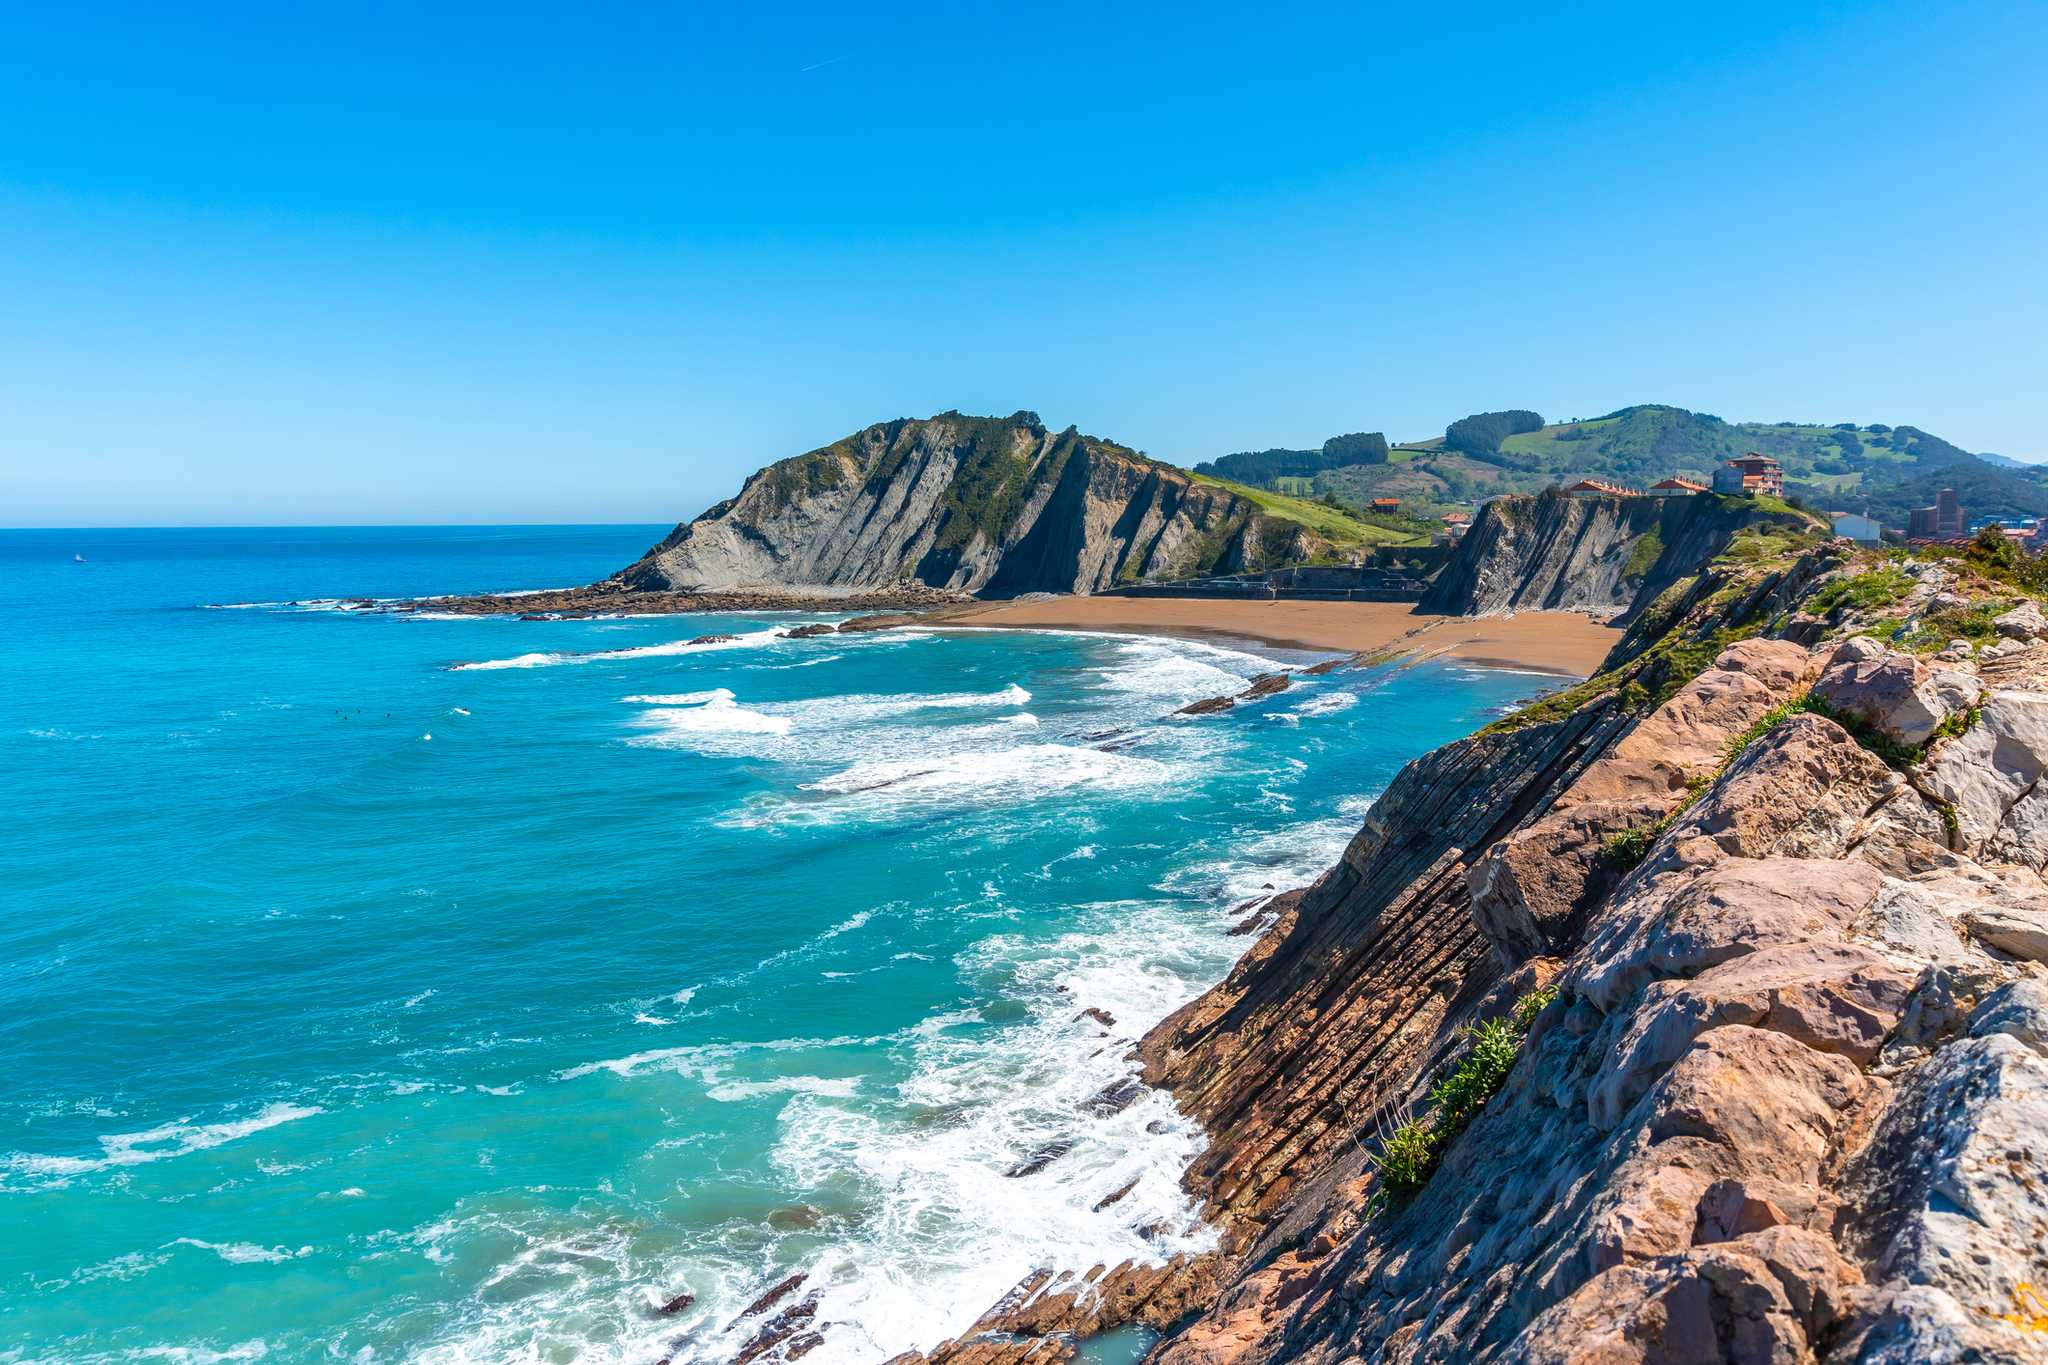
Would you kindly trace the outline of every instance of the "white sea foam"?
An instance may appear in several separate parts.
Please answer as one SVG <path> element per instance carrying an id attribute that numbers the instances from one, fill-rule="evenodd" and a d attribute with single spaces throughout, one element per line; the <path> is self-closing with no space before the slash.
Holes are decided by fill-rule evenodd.
<path id="1" fill-rule="evenodd" d="M 451 666 L 454 671 L 482 671 L 586 664 L 601 661 L 628 660 L 762 647 L 778 639 L 781 631 L 771 628 L 740 635 L 730 640 L 695 643 L 688 639 L 618 649 L 580 652 L 564 651 L 528 653 L 504 659 L 460 663 Z"/>
<path id="2" fill-rule="evenodd" d="M 1127 792 L 1163 785 L 1174 775 L 1171 765 L 1154 759 L 1062 744 L 1034 744 L 995 750 L 865 762 L 803 786 L 805 790 L 832 796 L 861 798 L 872 807 L 951 801 L 968 795 L 979 801 L 1020 801 L 1086 788 L 1101 792 Z"/>
<path id="3" fill-rule="evenodd" d="M 710 690 L 672 694 L 639 694 L 626 696 L 622 699 L 624 703 L 662 706 L 683 706 L 700 705 L 714 701 L 731 701 L 735 699 L 734 693 L 724 687 Z"/>
<path id="4" fill-rule="evenodd" d="M 203 1124 L 176 1122 L 137 1132 L 100 1136 L 101 1155 L 89 1157 L 10 1153 L 0 1157 L 0 1172 L 18 1172 L 25 1175 L 61 1179 L 110 1169 L 146 1164 L 213 1148 L 288 1122 L 322 1113 L 320 1107 L 275 1103 L 246 1118 Z"/>
<path id="5" fill-rule="evenodd" d="M 736 1102 L 778 1094 L 802 1094 L 840 1098 L 850 1098 L 858 1092 L 861 1082 L 860 1077 L 828 1078 L 805 1075 L 793 1075 L 758 1081 L 732 1081 L 713 1084 L 706 1091 L 708 1098 L 722 1102 Z"/>
<path id="6" fill-rule="evenodd" d="M 886 695 L 856 694 L 741 705 L 729 689 L 669 694 L 631 694 L 624 702 L 651 707 L 631 723 L 644 733 L 632 740 L 638 745 L 799 762 L 829 754 L 840 761 L 895 755 L 910 747 L 929 755 L 987 748 L 990 725 L 1003 727 L 1004 735 L 1039 722 L 1025 711 L 980 724 L 919 724 L 919 717 L 1020 707 L 1031 699 L 1028 690 L 1014 683 L 990 692 Z"/>
<path id="7" fill-rule="evenodd" d="M 688 1360 L 726 1359 L 756 1324 L 727 1325 L 763 1286 L 802 1269 L 823 1339 L 809 1358 L 838 1365 L 873 1361 L 959 1333 L 1029 1271 L 1043 1265 L 1073 1276 L 1092 1264 L 1155 1263 L 1216 1244 L 1179 1182 L 1205 1138 L 1164 1093 L 1138 1088 L 1129 1043 L 1221 975 L 1249 940 L 1222 933 L 1263 882 L 1299 886 L 1337 856 L 1371 801 L 1353 796 L 1310 824 L 1240 842 L 1220 858 L 1169 880 L 1168 897 L 1084 905 L 1072 930 L 1048 941 L 1024 930 L 976 942 L 957 959 L 973 996 L 1023 1006 L 1024 1017 L 996 1025 L 975 1007 L 942 1011 L 886 1039 L 803 1039 L 652 1050 L 570 1069 L 564 1080 L 605 1070 L 622 1078 L 683 1077 L 714 1101 L 776 1104 L 774 1159 L 793 1200 L 828 1210 L 858 1207 L 858 1217 L 829 1216 L 822 1229 L 783 1233 L 755 1222 L 707 1230 L 676 1265 L 640 1272 L 639 1283 L 687 1282 L 700 1300 L 674 1336 L 694 1335 Z M 831 1048 L 888 1043 L 908 1064 L 893 1090 L 820 1068 Z M 449 1359 L 483 1360 L 540 1330 L 537 1303 L 520 1306 L 526 1337 L 500 1322 Z M 606 1340 L 590 1358 L 623 1359 L 626 1343 Z M 1120 1110 L 1099 1100 L 1111 1093 L 1129 1101 Z M 597 1282 L 598 1260 L 588 1294 L 612 1293 Z M 1086 1009 L 1114 1017 L 1106 1030 Z M 644 1305 L 621 1314 L 644 1323 Z M 860 928 L 857 915 L 831 932 Z"/>
<path id="8" fill-rule="evenodd" d="M 1333 813 L 1314 819 L 1289 823 L 1271 832 L 1247 840 L 1222 857 L 1198 862 L 1172 873 L 1160 883 L 1160 890 L 1204 896 L 1232 908 L 1307 884 L 1336 862 L 1357 832 L 1374 799 L 1365 795 L 1340 798 Z"/>
<path id="9" fill-rule="evenodd" d="M 1001 689 L 986 693 L 954 693 L 895 696 L 853 696 L 810 703 L 808 705 L 828 713 L 823 719 L 834 722 L 854 721 L 909 714 L 930 710 L 946 710 L 1020 706 L 1030 702 L 1032 694 L 1020 685 L 1012 683 Z"/>
<path id="10" fill-rule="evenodd" d="M 314 1248 L 304 1245 L 295 1251 L 284 1247 L 266 1247 L 248 1243 L 217 1243 L 195 1238 L 181 1237 L 168 1244 L 174 1246 L 187 1246 L 212 1252 L 224 1261 L 234 1264 L 280 1263 L 310 1255 Z"/>
<path id="11" fill-rule="evenodd" d="M 1136 1084 L 1128 1043 L 1105 1047 L 1088 1007 L 1113 1014 L 1118 1038 L 1133 1039 L 1224 972 L 1238 941 L 1223 942 L 1214 920 L 1172 902 L 1121 902 L 1090 907 L 1076 931 L 1044 944 L 1024 935 L 990 937 L 960 959 L 964 973 L 1028 1009 L 1022 1021 L 991 1030 L 974 1011 L 949 1011 L 906 1033 L 914 1064 L 892 1107 L 799 1093 L 783 1110 L 774 1160 L 797 1188 L 819 1192 L 856 1187 L 866 1214 L 845 1236 L 803 1259 L 826 1331 L 815 1357 L 830 1362 L 870 1361 L 959 1332 L 1035 1266 L 1083 1268 L 1133 1259 L 1146 1264 L 1215 1245 L 1181 1186 L 1180 1174 L 1203 1146 L 1202 1134 L 1162 1092 L 1140 1089 L 1115 1113 L 1098 1098 Z"/>
<path id="12" fill-rule="evenodd" d="M 625 1079 L 651 1071 L 670 1072 L 717 1083 L 724 1081 L 727 1067 L 735 1058 L 751 1054 L 769 1054 L 857 1045 L 873 1041 L 855 1036 L 827 1038 L 789 1038 L 764 1041 L 690 1045 L 641 1051 L 622 1057 L 579 1064 L 556 1073 L 555 1080 L 570 1081 L 604 1071 Z"/>
<path id="13" fill-rule="evenodd" d="M 829 929 L 820 937 L 824 940 L 829 940 L 864 927 L 872 918 L 873 910 L 862 910 Z"/>
<path id="14" fill-rule="evenodd" d="M 560 653 L 534 652 L 508 658 L 457 664 L 452 667 L 456 671 L 486 671 L 550 666 L 556 664 L 571 661 L 572 657 Z"/>
<path id="15" fill-rule="evenodd" d="M 177 1365 L 239 1365 L 243 1362 L 261 1361 L 269 1357 L 271 1348 L 265 1340 L 257 1338 L 220 1349 L 200 1346 L 170 1345 L 156 1345 L 132 1349 L 121 1355 L 120 1360 L 162 1360 Z M 113 1357 L 98 1357 L 103 1361 Z"/>
<path id="16" fill-rule="evenodd" d="M 1356 693 L 1347 691 L 1329 691 L 1312 696 L 1292 709 L 1297 716 L 1308 717 L 1325 715 L 1348 709 L 1357 703 L 1358 697 Z"/>
<path id="17" fill-rule="evenodd" d="M 647 712 L 638 723 L 657 732 L 645 740 L 650 743 L 671 742 L 702 734 L 740 734 L 786 736 L 794 723 L 789 717 L 769 714 L 738 705 L 731 693 L 721 690 L 721 694 L 713 694 L 698 704 L 683 706 L 664 706 Z"/>
<path id="18" fill-rule="evenodd" d="M 488 1247 L 488 1291 L 416 1359 L 437 1365 L 557 1356 L 595 1361 L 726 1359 L 757 1323 L 727 1327 L 763 1286 L 801 1268 L 823 1338 L 809 1362 L 869 1362 L 958 1333 L 1032 1268 L 1153 1261 L 1215 1244 L 1179 1182 L 1205 1139 L 1162 1092 L 1139 1091 L 1120 1112 L 1089 1102 L 1134 1080 L 1130 1041 L 1222 975 L 1250 939 L 1225 936 L 1245 899 L 1306 882 L 1338 856 L 1371 802 L 1363 797 L 1304 809 L 1312 819 L 1234 845 L 1161 881 L 1162 897 L 1082 906 L 1071 932 L 1045 938 L 1025 929 L 983 939 L 956 958 L 970 999 L 1001 1001 L 1002 1012 L 955 1007 L 884 1038 L 799 1038 L 647 1049 L 563 1069 L 556 1080 L 763 1107 L 778 1124 L 772 1154 L 788 1199 L 824 1212 L 821 1226 L 782 1231 L 754 1215 L 679 1227 L 665 1246 L 649 1250 L 646 1228 L 627 1218 L 575 1225 L 558 1213 L 477 1209 L 405 1236 L 429 1261 L 460 1263 Z M 1073 743 L 1018 744 L 1031 714 L 950 716 L 919 698 L 855 696 L 739 707 L 792 722 L 783 734 L 692 735 L 690 745 L 829 767 L 783 809 L 859 818 L 899 809 L 1062 796 L 1077 789 L 1141 794 L 1241 759 L 1243 727 L 1147 727 L 1175 706 L 1236 687 L 1275 664 L 1249 653 L 1144 639 L 1118 640 L 1109 671 L 1086 683 L 1088 715 L 1055 710 L 1061 734 L 1120 726 L 1117 753 Z M 647 1311 L 673 1285 L 687 1285 L 699 1302 L 679 1319 Z M 686 713 L 713 704 L 684 692 L 629 698 L 636 705 Z M 956 693 L 996 710 L 1023 705 L 998 693 Z M 999 913 L 1003 881 L 979 867 L 965 886 L 986 876 Z M 861 929 L 865 911 L 835 925 L 825 938 Z M 1092 1007 L 1115 1016 L 1109 1031 L 1080 1013 Z M 871 1056 L 881 1046 L 896 1060 L 879 1077 Z M 1264 766 L 1244 776 L 1285 794 Z M 846 1074 L 842 1045 L 868 1053 Z"/>

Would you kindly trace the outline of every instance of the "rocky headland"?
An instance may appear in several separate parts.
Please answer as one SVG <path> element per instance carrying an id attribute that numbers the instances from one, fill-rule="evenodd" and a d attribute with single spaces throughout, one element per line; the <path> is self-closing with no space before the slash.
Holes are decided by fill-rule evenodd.
<path id="1" fill-rule="evenodd" d="M 1490 616 L 1530 610 L 1617 611 L 1651 600 L 1725 551 L 1739 533 L 1752 529 L 1806 532 L 1824 525 L 1814 514 L 1768 500 L 1705 495 L 1670 498 L 1601 496 L 1586 497 L 1546 494 L 1492 499 L 1484 504 L 1449 562 L 1432 581 L 1418 610 L 1445 615 Z"/>
<path id="2" fill-rule="evenodd" d="M 1220 1249 L 1203 1257 L 1032 1276 L 965 1334 L 898 1365 L 1061 1361 L 1088 1335 L 1137 1321 L 1161 1333 L 1147 1359 L 1162 1365 L 1238 1362 L 2031 1362 L 2048 1354 L 2048 967 L 2048 633 L 2029 573 L 1989 555 L 1881 556 L 1765 524 L 1737 532 L 1718 559 L 1645 603 L 1599 675 L 1407 765 L 1338 861 L 1316 882 L 1246 909 L 1266 929 L 1226 980 L 1154 1028 L 1138 1049 L 1147 1081 L 1170 1089 L 1212 1136 L 1185 1179 L 1223 1232 Z"/>
<path id="3" fill-rule="evenodd" d="M 738 494 L 675 529 L 634 562 L 600 583 L 542 593 L 487 594 L 365 605 L 386 610 L 565 616 L 771 610 L 884 610 L 927 608 L 1040 593 L 1094 593 L 1122 583 L 1304 562 L 1330 553 L 1331 545 L 1306 525 L 1272 514 L 1230 488 L 1078 430 L 1049 431 L 1032 412 L 993 419 L 952 413 L 878 423 L 817 450 L 769 465 L 748 478 Z"/>
<path id="4" fill-rule="evenodd" d="M 679 527 L 618 577 L 630 589 L 700 592 L 769 587 L 794 591 L 884 589 L 907 583 L 997 598 L 1036 591 L 1087 593 L 1137 579 L 1246 568 L 1310 559 L 1324 547 L 1306 527 L 1266 516 L 1246 498 L 1117 444 L 1074 430 L 1050 431 L 1028 411 L 1002 419 L 949 414 L 879 423 L 816 451 L 772 464 L 750 477 L 738 495 Z"/>

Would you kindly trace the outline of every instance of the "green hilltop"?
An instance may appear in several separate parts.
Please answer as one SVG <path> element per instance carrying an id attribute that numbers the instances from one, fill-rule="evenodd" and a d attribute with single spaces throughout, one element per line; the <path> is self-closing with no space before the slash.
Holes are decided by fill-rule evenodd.
<path id="1" fill-rule="evenodd" d="M 1869 513 L 1888 525 L 1902 526 L 1909 509 L 1930 504 L 1941 487 L 1953 487 L 1971 516 L 2048 516 L 2048 469 L 1970 453 L 1914 426 L 1731 421 L 1670 405 L 1636 405 L 1592 419 L 1547 423 L 1528 410 L 1475 414 L 1451 424 L 1445 437 L 1393 446 L 1381 457 L 1333 466 L 1324 452 L 1263 452 L 1222 458 L 1200 468 L 1273 490 L 1364 506 L 1375 497 L 1397 497 L 1406 512 L 1430 514 L 1502 493 L 1531 492 L 1585 476 L 1641 487 L 1676 474 L 1706 480 L 1717 463 L 1754 450 L 1772 456 L 1785 466 L 1788 494 L 1818 508 Z"/>

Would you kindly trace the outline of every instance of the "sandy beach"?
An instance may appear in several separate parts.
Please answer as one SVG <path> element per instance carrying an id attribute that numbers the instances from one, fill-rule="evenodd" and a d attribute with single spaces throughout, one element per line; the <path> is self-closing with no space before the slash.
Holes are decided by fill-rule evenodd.
<path id="1" fill-rule="evenodd" d="M 1573 676 L 1589 676 L 1619 637 L 1618 630 L 1586 615 L 1564 612 L 1523 613 L 1511 618 L 1475 618 L 1415 614 L 1407 604 L 1333 601 L 1102 597 L 1069 596 L 975 608 L 949 616 L 942 624 L 954 627 L 1068 629 L 1162 634 L 1225 641 L 1253 641 L 1278 647 L 1355 653 L 1392 648 L 1422 656 L 1448 655 L 1492 666 L 1517 667 Z"/>

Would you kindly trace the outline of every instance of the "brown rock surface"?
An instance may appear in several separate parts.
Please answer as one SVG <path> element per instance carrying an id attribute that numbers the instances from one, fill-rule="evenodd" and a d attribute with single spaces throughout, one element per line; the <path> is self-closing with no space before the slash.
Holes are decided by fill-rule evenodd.
<path id="1" fill-rule="evenodd" d="M 1685 802 L 1693 783 L 1712 775 L 1722 765 L 1727 745 L 1809 681 L 1813 667 L 1807 650 L 1784 641 L 1748 640 L 1726 649 L 1709 668 L 1640 722 L 1552 803 L 1549 812 L 1485 851 L 1473 874 L 1472 911 L 1481 929 L 1509 964 L 1575 944 L 1590 908 L 1613 889 L 1620 876 L 1603 855 L 1605 844 L 1615 834 L 1655 826 Z"/>
<path id="2" fill-rule="evenodd" d="M 1273 899 L 1270 925 L 1221 984 L 1168 1017 L 1139 1044 L 1146 1080 L 1166 1086 L 1212 1138 L 1186 1176 L 1220 1226 L 1221 1247 L 1196 1276 L 1119 1270 L 1030 1281 L 952 1348 L 988 1360 L 1055 1359 L 1069 1333 L 1132 1320 L 1165 1324 L 1150 1365 L 1449 1365 L 1466 1362 L 2048 1361 L 2041 1339 L 1999 1321 L 2021 1282 L 2047 1282 L 2048 973 L 1993 941 L 2048 914 L 2048 886 L 2035 863 L 2026 764 L 2047 746 L 2021 740 L 2023 701 L 1983 735 L 1951 725 L 1926 762 L 1893 769 L 1831 719 L 1798 713 L 1754 737 L 1755 723 L 1829 670 L 1904 734 L 1914 705 L 1954 711 L 1982 691 L 1986 711 L 2021 678 L 2048 680 L 2048 646 L 1957 652 L 1940 675 L 1868 638 L 1837 647 L 1746 639 L 1692 680 L 1665 678 L 1660 659 L 1579 690 L 1577 711 L 1554 707 L 1424 755 L 1395 778 L 1337 863 L 1310 887 Z M 1800 621 L 1804 640 L 1843 622 L 1796 609 L 1844 549 L 1766 570 L 1715 569 L 1629 629 L 1633 649 Z M 1473 1026 L 1511 1016 L 1527 1028 L 1512 1062 L 1410 1193 L 1384 1186 L 1374 1161 L 1398 1124 L 1439 1114 L 1445 1080 L 1481 1051 Z M 1963 755 L 1996 752 L 1982 835 L 1951 838 L 1943 810 L 1961 793 Z M 1967 586 L 1953 569 L 1916 563 L 1915 611 Z M 1670 820 L 1637 867 L 1614 866 L 1607 841 Z M 1550 985 L 1556 998 L 1533 1013 L 1515 1003 Z M 1670 696 L 1640 715 L 1628 697 Z M 1946 790 L 1930 778 L 1951 751 Z"/>

